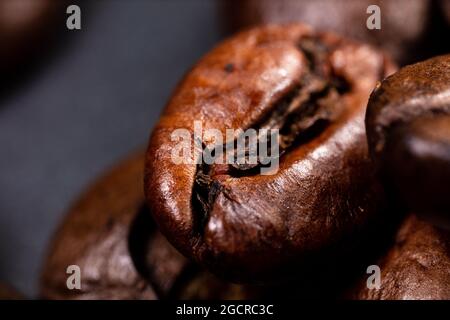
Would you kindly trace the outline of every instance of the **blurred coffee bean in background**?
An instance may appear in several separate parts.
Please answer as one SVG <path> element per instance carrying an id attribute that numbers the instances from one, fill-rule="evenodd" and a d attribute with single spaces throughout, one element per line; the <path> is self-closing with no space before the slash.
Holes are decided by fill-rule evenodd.
<path id="1" fill-rule="evenodd" d="M 13 74 L 24 65 L 28 65 L 31 61 L 40 57 L 49 47 L 52 39 L 58 27 L 58 22 L 63 24 L 65 17 L 65 6 L 68 2 L 64 0 L 2 0 L 0 3 L 0 37 L 1 41 L 0 52 L 0 70 L 4 79 L 6 71 Z"/>
<path id="2" fill-rule="evenodd" d="M 440 3 L 440 9 L 445 17 L 447 21 L 448 24 L 450 24 L 450 0 L 441 0 Z"/>
<path id="3" fill-rule="evenodd" d="M 448 244 L 450 240 L 450 234 L 423 221 L 414 215 L 410 215 L 404 221 L 398 231 L 393 245 L 377 263 L 381 270 L 382 287 L 378 290 L 372 290 L 367 287 L 367 276 L 362 277 L 360 282 L 351 294 L 352 298 L 366 300 L 446 300 L 450 299 L 450 262 L 448 250 Z"/>
<path id="4" fill-rule="evenodd" d="M 450 51 L 448 41 L 442 41 L 444 36 L 448 31 L 449 25 L 445 20 L 442 8 L 446 6 L 448 15 L 449 1 L 445 0 L 440 3 L 430 0 L 332 0 L 280 0 L 276 1 L 266 0 L 253 0 L 233 1 L 221 0 L 225 31 L 231 33 L 240 29 L 263 23 L 278 23 L 303 22 L 321 30 L 331 31 L 381 47 L 391 54 L 398 63 L 402 65 L 421 60 L 439 53 L 444 53 Z M 366 21 L 371 14 L 366 12 L 369 5 L 379 5 L 381 12 L 381 30 L 369 30 L 366 25 Z"/>
<path id="5" fill-rule="evenodd" d="M 448 94 L 450 90 L 450 55 L 444 55 L 404 67 L 384 81 L 373 91 L 368 103 L 366 113 L 366 129 L 370 152 L 385 183 L 386 188 L 392 196 L 393 201 L 405 204 L 409 210 L 420 215 L 437 226 L 450 228 L 450 200 L 448 196 L 450 192 L 450 98 Z"/>

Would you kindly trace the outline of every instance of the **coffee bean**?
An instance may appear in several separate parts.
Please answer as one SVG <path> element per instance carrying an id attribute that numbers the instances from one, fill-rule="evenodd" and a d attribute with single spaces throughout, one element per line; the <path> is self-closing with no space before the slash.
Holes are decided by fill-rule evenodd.
<path id="1" fill-rule="evenodd" d="M 144 154 L 140 153 L 123 162 L 96 182 L 74 205 L 58 230 L 53 240 L 44 266 L 41 284 L 41 297 L 48 299 L 167 299 L 241 299 L 261 297 L 263 290 L 223 282 L 183 257 L 158 231 L 145 204 L 142 187 Z M 81 289 L 70 290 L 66 283 L 70 275 L 65 272 L 70 265 L 79 266 L 81 273 Z"/>
<path id="2" fill-rule="evenodd" d="M 442 47 L 442 41 L 427 42 L 425 47 L 422 41 L 437 32 L 443 32 L 442 28 L 433 32 L 429 27 L 433 19 L 432 10 L 432 1 L 426 0 L 402 0 L 392 1 L 370 0 L 270 0 L 254 0 L 232 1 L 223 0 L 221 12 L 225 12 L 224 23 L 227 29 L 233 32 L 240 29 L 261 24 L 274 23 L 286 23 L 299 22 L 306 23 L 320 30 L 334 32 L 383 48 L 392 55 L 395 60 L 402 64 L 413 62 L 434 54 L 438 46 Z M 366 20 L 370 17 L 366 9 L 371 5 L 379 5 L 381 13 L 381 30 L 370 30 L 366 25 Z"/>
<path id="3" fill-rule="evenodd" d="M 262 288 L 253 288 L 224 282 L 187 259 L 178 252 L 155 227 L 154 223 L 147 208 L 145 206 L 137 215 L 130 230 L 129 244 L 131 256 L 139 273 L 149 282 L 156 293 L 159 299 L 245 299 L 262 297 L 265 292 Z"/>
<path id="4" fill-rule="evenodd" d="M 448 231 L 436 228 L 412 215 L 404 221 L 397 234 L 395 244 L 378 263 L 381 271 L 381 286 L 379 290 L 368 289 L 366 285 L 366 277 L 362 280 L 354 294 L 353 299 L 376 300 L 382 299 L 397 300 L 450 300 L 450 235 Z"/>
<path id="5" fill-rule="evenodd" d="M 65 5 L 68 1 L 40 0 L 2 0 L 0 3 L 0 37 L 2 44 L 0 47 L 0 71 L 5 72 L 15 70 L 19 64 L 28 63 L 31 58 L 35 55 L 40 54 L 48 47 L 50 35 L 55 32 L 52 28 L 58 30 L 57 22 L 65 20 Z M 60 29 L 66 27 L 61 22 Z"/>
<path id="6" fill-rule="evenodd" d="M 448 0 L 440 0 L 440 2 L 441 10 L 443 14 L 447 20 L 447 21 L 450 26 L 450 1 Z"/>
<path id="7" fill-rule="evenodd" d="M 152 287 L 137 271 L 129 251 L 128 239 L 131 226 L 143 203 L 143 197 L 141 188 L 143 160 L 141 155 L 137 155 L 126 161 L 98 181 L 75 203 L 55 235 L 43 271 L 41 286 L 41 297 L 48 299 L 155 299 L 156 295 Z M 79 266 L 81 271 L 81 290 L 69 290 L 66 284 L 67 279 L 70 275 L 65 272 L 69 265 Z"/>
<path id="8" fill-rule="evenodd" d="M 252 29 L 235 36 L 216 47 L 199 62 L 177 87 L 153 132 L 147 153 L 145 187 L 149 207 L 161 231 L 180 251 L 221 276 L 244 282 L 260 282 L 275 281 L 299 272 L 299 267 L 332 261 L 330 256 L 338 255 L 345 240 L 358 243 L 356 233 L 367 227 L 369 220 L 376 218 L 378 209 L 382 204 L 382 190 L 373 175 L 368 155 L 363 121 L 367 99 L 376 82 L 394 69 L 383 54 L 366 45 L 361 45 L 334 35 L 318 33 L 303 25 L 294 24 L 287 26 L 270 26 Z M 204 128 L 216 128 L 225 136 L 226 129 L 280 129 L 280 168 L 268 175 L 260 175 L 260 164 L 250 168 L 237 165 L 217 165 L 184 163 L 175 164 L 170 156 L 177 142 L 171 140 L 171 132 L 184 127 L 193 135 L 195 120 L 200 120 Z M 235 66 L 230 74 L 224 67 L 230 64 Z M 202 140 L 202 145 L 208 147 L 210 141 Z"/>
<path id="9" fill-rule="evenodd" d="M 407 207 L 438 226 L 450 228 L 450 200 L 448 196 L 450 192 L 450 54 L 405 67 L 384 81 L 375 90 L 369 100 L 366 120 L 369 145 L 370 150 L 386 183 L 386 187 L 390 190 L 394 198 L 399 198 Z"/>

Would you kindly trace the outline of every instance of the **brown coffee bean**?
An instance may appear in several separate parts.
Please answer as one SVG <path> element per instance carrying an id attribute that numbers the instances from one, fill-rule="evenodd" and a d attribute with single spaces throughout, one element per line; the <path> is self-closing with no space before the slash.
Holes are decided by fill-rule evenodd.
<path id="1" fill-rule="evenodd" d="M 198 63 L 177 87 L 152 135 L 147 153 L 145 190 L 150 208 L 163 234 L 182 252 L 218 274 L 236 280 L 250 282 L 263 282 L 299 273 L 298 266 L 331 263 L 330 256 L 337 255 L 344 240 L 355 243 L 358 238 L 355 233 L 364 229 L 372 218 L 377 217 L 377 210 L 381 204 L 381 190 L 371 173 L 371 164 L 368 157 L 363 119 L 368 96 L 375 84 L 393 69 L 384 55 L 370 47 L 329 34 L 317 33 L 305 25 L 294 24 L 285 26 L 270 26 L 252 29 L 232 37 L 214 49 Z M 171 154 L 178 142 L 170 138 L 174 130 L 186 127 L 193 135 L 195 119 L 201 121 L 203 128 L 216 128 L 225 136 L 226 129 L 279 129 L 281 154 L 279 168 L 268 175 L 259 175 L 259 166 L 249 168 L 244 166 L 174 163 Z M 211 141 L 203 140 L 202 144 L 208 149 L 211 145 Z"/>
<path id="2" fill-rule="evenodd" d="M 0 71 L 10 71 L 17 67 L 18 63 L 25 63 L 36 53 L 42 53 L 44 48 L 48 48 L 50 35 L 55 31 L 50 29 L 60 29 L 65 28 L 65 24 L 57 25 L 58 20 L 63 22 L 66 16 L 65 11 L 65 6 L 68 1 L 40 0 L 2 0 L 0 3 L 0 37 L 2 44 L 0 47 Z"/>
<path id="3" fill-rule="evenodd" d="M 421 300 L 425 299 L 434 300 L 441 299 L 446 300 L 450 299 L 450 235 L 448 231 L 436 228 L 412 215 L 407 218 L 398 232 L 394 245 L 378 263 L 381 271 L 381 289 L 367 289 L 366 278 L 361 282 L 353 298 L 368 300 L 390 299 L 401 300 Z"/>
<path id="4" fill-rule="evenodd" d="M 156 295 L 153 289 L 137 271 L 129 252 L 128 240 L 130 228 L 143 203 L 142 186 L 142 180 L 143 160 L 140 154 L 123 163 L 102 178 L 91 187 L 72 208 L 54 237 L 42 276 L 41 294 L 43 298 L 52 299 L 155 299 Z M 69 290 L 66 284 L 68 276 L 65 271 L 69 265 L 78 265 L 81 270 L 81 290 Z"/>
<path id="5" fill-rule="evenodd" d="M 448 25 L 450 25 L 450 1 L 448 0 L 440 0 L 440 8 L 447 21 Z"/>
<path id="6" fill-rule="evenodd" d="M 41 286 L 41 297 L 48 299 L 189 299 L 243 299 L 261 296 L 260 291 L 224 282 L 204 271 L 177 252 L 157 230 L 149 212 L 145 206 L 144 196 L 142 187 L 143 175 L 144 154 L 140 153 L 125 161 L 100 179 L 81 197 L 68 214 L 53 240 L 43 271 Z M 69 290 L 66 283 L 69 276 L 65 271 L 69 265 L 78 265 L 81 271 L 81 290 Z"/>
<path id="7" fill-rule="evenodd" d="M 425 46 L 422 45 L 423 39 L 433 34 L 429 28 L 432 18 L 432 1 L 426 0 L 399 0 L 393 1 L 371 0 L 256 0 L 231 1 L 222 0 L 223 9 L 226 13 L 225 22 L 229 30 L 234 31 L 251 26 L 270 23 L 281 23 L 300 22 L 309 24 L 320 30 L 334 32 L 383 48 L 393 56 L 395 60 L 402 64 L 419 60 L 430 55 L 430 51 L 435 52 L 430 43 Z M 366 20 L 370 17 L 366 9 L 371 5 L 379 5 L 381 12 L 381 30 L 370 30 L 366 25 Z"/>
<path id="8" fill-rule="evenodd" d="M 371 95 L 368 107 L 366 121 L 369 146 L 371 152 L 387 185 L 394 197 L 398 197 L 412 210 L 436 225 L 450 227 L 450 200 L 448 196 L 450 192 L 450 54 L 405 67 L 382 82 Z"/>
<path id="9" fill-rule="evenodd" d="M 261 288 L 251 288 L 224 282 L 211 274 L 203 270 L 180 254 L 173 246 L 169 244 L 165 237 L 155 229 L 155 226 L 147 209 L 145 207 L 138 215 L 130 231 L 129 245 L 131 255 L 140 274 L 151 284 L 159 299 L 245 299 L 261 297 L 265 291 Z"/>

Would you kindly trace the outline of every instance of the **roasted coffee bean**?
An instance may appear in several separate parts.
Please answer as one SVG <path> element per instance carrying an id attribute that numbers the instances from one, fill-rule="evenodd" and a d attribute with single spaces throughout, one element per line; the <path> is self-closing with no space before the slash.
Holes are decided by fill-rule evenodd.
<path id="1" fill-rule="evenodd" d="M 180 254 L 166 239 L 162 234 L 155 229 L 155 225 L 147 208 L 144 206 L 137 215 L 134 223 L 130 230 L 129 245 L 130 249 L 130 253 L 134 260 L 135 265 L 140 274 L 151 284 L 159 299 L 245 299 L 261 297 L 264 292 L 262 289 L 246 287 L 224 282 L 211 274 L 203 270 Z"/>
<path id="2" fill-rule="evenodd" d="M 375 84 L 394 68 L 383 54 L 366 45 L 359 44 L 330 34 L 318 33 L 303 25 L 293 24 L 284 26 L 275 25 L 252 29 L 230 38 L 207 54 L 187 75 L 175 91 L 153 132 L 147 153 L 145 187 L 148 204 L 162 233 L 184 254 L 191 257 L 217 274 L 233 280 L 252 282 L 274 281 L 300 272 L 297 267 L 331 263 L 331 256 L 338 255 L 344 242 L 357 243 L 357 232 L 364 230 L 370 220 L 377 217 L 377 210 L 381 204 L 381 188 L 371 173 L 372 169 L 368 154 L 363 120 L 368 97 Z M 262 176 L 259 165 L 251 168 L 236 165 L 180 164 L 174 163 L 171 153 L 178 144 L 170 138 L 175 129 L 186 128 L 193 135 L 195 119 L 201 121 L 203 128 L 216 128 L 226 137 L 226 129 L 279 129 L 281 157 L 278 170 Z M 215 144 L 205 138 L 201 143 L 206 150 Z"/>
<path id="3" fill-rule="evenodd" d="M 141 265 L 143 274 L 149 279 L 158 295 L 159 299 L 221 299 L 232 300 L 258 298 L 262 297 L 265 292 L 264 288 L 253 288 L 224 282 L 208 272 L 204 271 L 195 264 L 189 261 L 185 258 L 172 246 L 168 242 L 164 236 L 156 230 L 151 236 L 151 240 L 147 248 L 146 263 Z M 142 219 L 149 219 L 148 211 L 146 216 L 141 215 Z M 143 224 L 140 229 L 145 226 L 150 226 L 147 224 Z"/>
<path id="4" fill-rule="evenodd" d="M 394 245 L 378 263 L 381 271 L 381 285 L 379 289 L 367 289 L 366 278 L 361 282 L 353 297 L 357 299 L 372 300 L 385 299 L 406 300 L 441 299 L 446 300 L 450 299 L 450 232 L 440 229 L 420 220 L 412 214 L 405 221 L 399 230 Z"/>
<path id="5" fill-rule="evenodd" d="M 447 22 L 450 26 L 450 1 L 448 0 L 440 0 L 441 9 L 444 15 L 447 20 Z"/>
<path id="6" fill-rule="evenodd" d="M 2 0 L 0 3 L 0 37 L 2 44 L 0 47 L 0 70 L 2 72 L 15 70 L 18 64 L 26 63 L 35 53 L 42 53 L 44 48 L 48 48 L 50 35 L 56 29 L 61 29 L 65 27 L 63 23 L 58 27 L 57 23 L 59 19 L 62 23 L 66 17 L 65 8 L 67 1 L 61 0 L 56 1 L 52 0 Z"/>
<path id="7" fill-rule="evenodd" d="M 374 91 L 370 98 L 366 118 L 367 132 L 370 150 L 376 162 L 388 188 L 395 198 L 399 198 L 411 210 L 439 226 L 450 228 L 450 200 L 448 196 L 450 192 L 450 55 L 446 55 L 427 60 L 423 62 L 405 67 L 382 82 Z"/>
<path id="8" fill-rule="evenodd" d="M 402 64 L 416 61 L 434 54 L 436 48 L 429 41 L 425 47 L 422 42 L 433 33 L 429 28 L 432 18 L 432 1 L 426 0 L 400 0 L 392 1 L 370 0 L 254 0 L 232 1 L 222 0 L 222 12 L 226 12 L 224 23 L 232 32 L 250 26 L 271 23 L 279 23 L 300 22 L 309 24 L 323 31 L 332 31 L 383 48 L 392 55 L 395 60 Z M 366 20 L 370 17 L 366 9 L 371 5 L 379 5 L 381 12 L 381 30 L 371 30 L 366 25 Z M 442 42 L 435 44 L 442 48 Z"/>
<path id="9" fill-rule="evenodd" d="M 144 153 L 139 153 L 121 164 L 95 183 L 81 198 L 70 211 L 53 240 L 47 260 L 44 267 L 41 284 L 41 297 L 48 299 L 219 299 L 240 299 L 261 297 L 262 290 L 223 282 L 186 259 L 174 248 L 167 241 L 157 230 L 149 212 L 145 206 L 144 195 L 142 186 L 143 176 Z M 71 274 L 66 273 L 67 267 L 71 265 L 79 266 L 81 273 L 81 289 L 68 290 L 67 280 Z"/>
<path id="10" fill-rule="evenodd" d="M 24 299 L 24 297 L 15 290 L 9 286 L 4 284 L 0 284 L 0 300 L 17 300 Z"/>
<path id="11" fill-rule="evenodd" d="M 130 255 L 128 243 L 129 230 L 143 203 L 142 180 L 143 161 L 142 156 L 138 155 L 128 160 L 103 177 L 86 192 L 70 211 L 53 240 L 42 276 L 41 294 L 43 298 L 52 299 L 155 299 L 156 295 L 151 286 L 137 271 Z M 78 265 L 81 270 L 81 290 L 69 290 L 66 283 L 69 276 L 65 270 L 71 265 Z"/>

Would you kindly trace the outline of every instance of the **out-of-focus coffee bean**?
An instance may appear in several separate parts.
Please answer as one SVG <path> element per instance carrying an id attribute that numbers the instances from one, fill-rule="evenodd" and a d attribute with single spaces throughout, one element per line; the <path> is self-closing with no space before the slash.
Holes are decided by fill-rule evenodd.
<path id="1" fill-rule="evenodd" d="M 393 246 L 377 263 L 381 271 L 381 285 L 379 289 L 368 289 L 367 284 L 367 275 L 361 282 L 353 294 L 353 298 L 367 300 L 450 300 L 450 235 L 448 231 L 437 228 L 411 215 L 404 222 L 398 232 Z"/>
<path id="2" fill-rule="evenodd" d="M 400 197 L 401 201 L 407 205 L 409 209 L 438 226 L 450 228 L 450 200 L 448 196 L 450 192 L 450 55 L 444 55 L 405 67 L 385 80 L 375 89 L 370 98 L 366 116 L 366 125 L 370 151 L 378 166 L 379 170 L 385 181 L 387 188 L 393 193 L 393 198 Z"/>
<path id="3" fill-rule="evenodd" d="M 362 41 L 367 42 L 384 49 L 391 54 L 398 63 L 404 64 L 420 60 L 433 54 L 443 45 L 442 41 L 431 44 L 425 41 L 433 32 L 441 32 L 445 34 L 444 30 L 431 30 L 432 19 L 432 12 L 439 9 L 433 7 L 432 1 L 426 0 L 399 0 L 393 1 L 377 0 L 254 0 L 232 1 L 222 0 L 221 14 L 227 12 L 222 17 L 228 29 L 233 32 L 249 26 L 253 26 L 258 24 L 275 23 L 301 22 L 309 24 L 320 30 L 335 32 Z M 371 30 L 367 28 L 366 22 L 370 15 L 366 9 L 371 5 L 378 5 L 381 11 L 381 30 Z"/>

